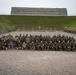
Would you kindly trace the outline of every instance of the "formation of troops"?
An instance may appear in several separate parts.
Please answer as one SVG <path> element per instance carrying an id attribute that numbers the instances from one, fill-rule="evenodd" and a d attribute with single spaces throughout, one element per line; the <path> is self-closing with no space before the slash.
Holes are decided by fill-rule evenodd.
<path id="1" fill-rule="evenodd" d="M 73 37 L 69 36 L 61 35 L 55 35 L 51 37 L 52 36 L 47 36 L 37 35 L 33 35 L 29 34 L 31 35 L 25 34 L 27 35 L 22 34 L 14 36 L 13 36 L 9 34 L 9 35 L 4 36 L 0 37 L 0 50 L 14 49 L 23 50 L 21 49 L 26 50 L 48 50 L 52 51 L 50 50 L 61 51 L 76 51 L 76 41 Z"/>

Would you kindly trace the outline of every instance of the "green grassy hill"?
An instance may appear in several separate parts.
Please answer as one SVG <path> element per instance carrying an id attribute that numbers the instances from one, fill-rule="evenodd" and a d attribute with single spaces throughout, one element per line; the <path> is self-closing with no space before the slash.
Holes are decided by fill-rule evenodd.
<path id="1" fill-rule="evenodd" d="M 66 26 L 67 28 L 67 30 L 76 30 L 76 16 L 19 16 L 13 15 L 15 16 L 11 15 L 0 15 L 0 30 L 12 29 L 13 27 L 12 26 L 16 27 L 15 28 L 15 29 L 22 28 L 23 27 L 24 29 L 24 27 L 27 28 L 37 27 L 40 26 L 46 28 L 46 27 L 51 28 L 58 28 L 63 30 Z"/>

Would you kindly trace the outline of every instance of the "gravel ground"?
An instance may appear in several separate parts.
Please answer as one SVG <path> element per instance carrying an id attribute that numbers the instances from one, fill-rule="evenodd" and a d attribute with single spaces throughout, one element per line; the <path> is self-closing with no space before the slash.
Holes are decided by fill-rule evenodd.
<path id="1" fill-rule="evenodd" d="M 68 52 L 60 51 L 62 52 L 58 51 L 33 51 L 17 50 L 8 50 L 6 51 L 0 51 L 0 75 L 76 75 L 76 52 Z"/>
<path id="2" fill-rule="evenodd" d="M 76 52 L 72 52 L 60 51 L 36 51 L 20 50 L 2 50 L 4 51 L 0 51 L 0 75 L 76 75 Z M 21 33 L 24 34 L 28 34 L 37 35 L 35 34 L 40 35 L 40 34 L 44 35 L 51 35 L 51 36 L 60 34 L 63 35 L 73 36 L 76 40 L 76 35 L 74 34 L 67 33 L 63 32 L 12 32 L 9 34 L 16 35 Z M 4 34 L 2 35 L 6 35 L 8 34 Z M 0 36 L 2 36 L 1 34 Z"/>

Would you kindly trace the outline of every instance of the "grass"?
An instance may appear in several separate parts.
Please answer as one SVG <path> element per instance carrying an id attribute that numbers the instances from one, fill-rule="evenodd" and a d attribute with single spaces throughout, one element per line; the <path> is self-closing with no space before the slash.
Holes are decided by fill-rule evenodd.
<path id="1" fill-rule="evenodd" d="M 12 29 L 12 25 L 13 26 L 16 28 L 14 29 L 23 28 L 21 27 L 26 28 L 26 27 L 29 28 L 36 27 L 40 26 L 46 28 L 46 27 L 51 28 L 58 28 L 63 30 L 66 26 L 67 28 L 67 30 L 76 30 L 76 16 L 24 16 L 10 15 L 0 15 L 0 30 L 3 30 Z"/>

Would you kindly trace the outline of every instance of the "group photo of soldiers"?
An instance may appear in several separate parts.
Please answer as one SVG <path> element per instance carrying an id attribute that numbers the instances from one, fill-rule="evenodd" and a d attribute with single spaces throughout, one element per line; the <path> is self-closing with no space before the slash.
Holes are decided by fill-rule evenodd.
<path id="1" fill-rule="evenodd" d="M 10 34 L 8 35 L 4 36 L 6 35 L 4 35 L 0 37 L 0 50 L 7 50 L 11 49 L 24 50 L 38 50 L 43 51 L 41 50 L 45 51 L 43 50 L 56 51 L 75 51 L 76 49 L 76 41 L 73 37 L 69 36 L 61 35 L 54 35 L 52 36 L 48 35 L 50 36 L 45 35 L 47 36 L 37 35 L 33 35 L 29 34 L 31 35 L 26 34 L 25 36 L 25 34 L 21 34 L 13 36 Z"/>

